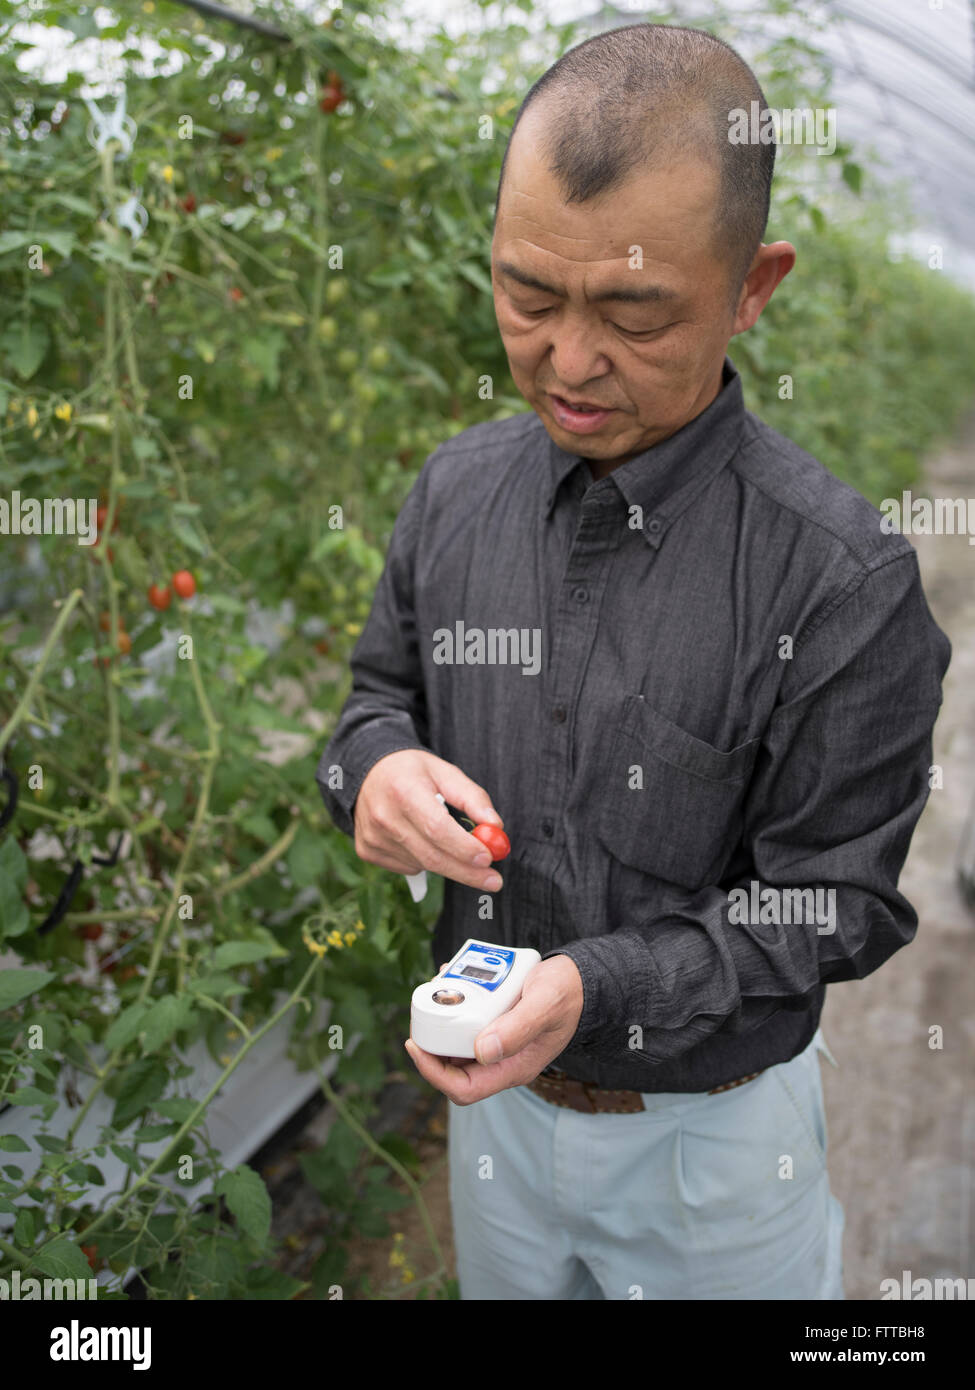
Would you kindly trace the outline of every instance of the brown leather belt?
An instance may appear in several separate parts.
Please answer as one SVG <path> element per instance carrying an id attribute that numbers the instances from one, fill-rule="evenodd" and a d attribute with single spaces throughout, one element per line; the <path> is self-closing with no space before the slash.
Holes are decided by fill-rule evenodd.
<path id="1" fill-rule="evenodd" d="M 548 1067 L 528 1085 L 528 1089 L 552 1104 L 584 1113 L 629 1114 L 643 1112 L 644 1106 L 641 1092 L 603 1088 L 568 1077 L 557 1069 Z M 706 1093 L 712 1095 L 742 1085 L 761 1075 L 760 1071 L 718 1086 Z"/>

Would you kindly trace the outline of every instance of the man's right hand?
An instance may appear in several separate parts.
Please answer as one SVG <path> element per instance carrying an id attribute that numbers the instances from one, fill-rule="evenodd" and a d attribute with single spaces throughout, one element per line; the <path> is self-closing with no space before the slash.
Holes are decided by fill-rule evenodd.
<path id="1" fill-rule="evenodd" d="M 395 872 L 414 875 L 424 869 L 475 888 L 494 892 L 502 886 L 501 875 L 491 867 L 489 851 L 462 828 L 437 798 L 438 791 L 450 805 L 462 811 L 476 823 L 490 823 L 503 828 L 503 820 L 494 809 L 487 793 L 454 765 L 426 751 L 409 749 L 385 755 L 369 770 L 356 797 L 353 812 L 355 850 L 359 858 Z"/>

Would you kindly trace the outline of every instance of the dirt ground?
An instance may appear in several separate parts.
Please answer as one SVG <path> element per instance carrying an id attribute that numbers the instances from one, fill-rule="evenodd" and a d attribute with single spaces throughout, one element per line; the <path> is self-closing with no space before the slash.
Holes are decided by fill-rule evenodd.
<path id="1" fill-rule="evenodd" d="M 975 791 L 975 549 L 961 536 L 912 537 L 919 554 L 929 606 L 954 647 L 935 737 L 934 762 L 942 767 L 944 786 L 933 791 L 916 832 L 899 887 L 920 916 L 917 938 L 870 977 L 829 988 L 822 1028 L 839 1066 L 821 1062 L 827 1111 L 831 1183 L 845 1210 L 844 1266 L 848 1300 L 878 1300 L 883 1279 L 975 1277 L 972 1213 L 975 1184 L 975 1011 L 972 1007 L 975 976 L 975 914 L 965 903 L 957 881 L 959 848 Z M 322 1246 L 325 1226 L 321 1205 L 298 1171 L 295 1150 L 321 1144 L 333 1117 L 313 1105 L 265 1149 L 263 1168 L 274 1198 L 275 1230 L 287 1238 L 289 1272 L 304 1278 Z M 450 1272 L 454 1273 L 446 1163 L 446 1100 L 430 1095 L 425 1099 L 393 1076 L 384 1098 L 379 1129 L 395 1128 L 408 1136 L 423 1159 L 423 1195 Z M 350 1273 L 365 1274 L 372 1289 L 411 1300 L 435 1264 L 415 1207 L 394 1214 L 390 1229 L 402 1234 L 407 1264 L 390 1266 L 393 1239 L 359 1239 L 352 1250 Z M 953 445 L 932 457 L 914 495 L 968 497 L 975 480 L 975 411 Z M 929 1046 L 935 1028 L 942 1029 L 942 1048 Z M 414 1272 L 410 1285 L 401 1280 L 404 1267 Z"/>

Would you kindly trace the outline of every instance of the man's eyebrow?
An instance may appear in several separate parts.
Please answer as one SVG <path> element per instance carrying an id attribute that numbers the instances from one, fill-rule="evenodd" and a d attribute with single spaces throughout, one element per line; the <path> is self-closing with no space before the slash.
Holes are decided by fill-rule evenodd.
<path id="1" fill-rule="evenodd" d="M 676 292 L 657 285 L 611 288 L 589 297 L 591 302 L 615 301 L 636 303 L 665 301 L 679 297 Z M 508 276 L 526 287 L 562 297 L 563 291 L 547 284 L 531 274 L 505 261 L 497 261 L 497 268 L 500 273 Z"/>

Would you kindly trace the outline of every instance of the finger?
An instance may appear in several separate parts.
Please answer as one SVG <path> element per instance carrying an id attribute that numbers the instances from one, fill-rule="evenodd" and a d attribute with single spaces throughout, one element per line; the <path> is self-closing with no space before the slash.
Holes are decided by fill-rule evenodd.
<path id="1" fill-rule="evenodd" d="M 420 1074 L 432 1085 L 456 1103 L 466 1103 L 471 1089 L 470 1077 L 464 1066 L 451 1059 L 427 1052 L 419 1047 L 411 1038 L 404 1045 Z"/>
<path id="2" fill-rule="evenodd" d="M 449 804 L 462 811 L 477 823 L 490 823 L 503 828 L 503 820 L 493 806 L 489 795 L 482 787 L 462 772 L 460 768 L 444 759 L 434 773 L 438 789 Z"/>
<path id="3" fill-rule="evenodd" d="M 412 788 L 409 801 L 401 803 L 402 815 L 388 831 L 398 844 L 395 853 L 412 856 L 427 870 L 475 888 L 497 891 L 503 884 L 502 876 L 491 865 L 491 856 L 485 847 L 469 833 L 460 827 L 443 804 L 436 799 L 436 788 L 431 782 L 429 796 Z"/>
<path id="4" fill-rule="evenodd" d="M 514 1056 L 560 1022 L 555 1011 L 557 996 L 554 991 L 551 999 L 535 994 L 528 1000 L 523 995 L 515 1005 L 484 1028 L 475 1038 L 474 1048 L 478 1061 L 487 1066 Z"/>

